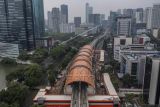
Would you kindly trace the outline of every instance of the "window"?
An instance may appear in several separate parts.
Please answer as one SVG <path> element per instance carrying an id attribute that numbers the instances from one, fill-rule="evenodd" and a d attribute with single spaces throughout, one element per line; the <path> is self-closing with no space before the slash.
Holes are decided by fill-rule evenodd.
<path id="1" fill-rule="evenodd" d="M 121 39 L 120 41 L 120 45 L 125 45 L 126 44 L 126 40 L 125 39 Z"/>

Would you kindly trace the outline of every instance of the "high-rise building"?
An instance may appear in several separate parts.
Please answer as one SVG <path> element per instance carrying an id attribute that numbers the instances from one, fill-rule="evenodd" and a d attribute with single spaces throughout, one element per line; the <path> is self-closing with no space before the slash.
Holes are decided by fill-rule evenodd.
<path id="1" fill-rule="evenodd" d="M 48 23 L 48 27 L 49 31 L 52 31 L 53 29 L 53 23 L 52 12 L 50 11 L 49 10 L 47 16 L 48 14 L 48 21 L 47 19 Z"/>
<path id="2" fill-rule="evenodd" d="M 101 22 L 105 20 L 105 14 L 100 14 L 100 23 L 103 23 Z"/>
<path id="3" fill-rule="evenodd" d="M 135 15 L 136 19 L 136 23 L 143 23 L 143 8 L 138 8 L 136 11 L 136 17 Z"/>
<path id="4" fill-rule="evenodd" d="M 54 8 L 52 9 L 52 13 L 53 27 L 52 32 L 56 33 L 59 32 L 60 32 L 60 12 L 59 8 Z"/>
<path id="5" fill-rule="evenodd" d="M 116 20 L 117 15 L 118 16 L 117 12 L 110 11 L 110 14 L 108 18 L 109 26 L 112 33 L 112 34 L 116 34 L 117 25 Z"/>
<path id="6" fill-rule="evenodd" d="M 132 30 L 132 18 L 131 17 L 121 16 L 122 17 L 117 17 L 117 35 L 124 35 L 131 36 Z"/>
<path id="7" fill-rule="evenodd" d="M 18 44 L 19 49 L 21 50 L 25 49 L 26 50 L 31 50 L 35 48 L 35 38 L 38 37 L 43 36 L 44 30 L 43 4 L 43 0 L 1 0 L 0 3 L 0 41 L 2 42 Z"/>
<path id="8" fill-rule="evenodd" d="M 75 27 L 80 27 L 81 21 L 81 17 L 74 17 L 74 21 Z"/>
<path id="9" fill-rule="evenodd" d="M 86 21 L 87 25 L 89 22 L 89 15 L 92 14 L 93 14 L 93 7 L 89 6 L 89 3 L 86 3 Z"/>
<path id="10" fill-rule="evenodd" d="M 146 61 L 145 72 L 143 88 L 143 98 L 145 101 L 146 102 L 151 105 L 160 105 L 160 57 L 158 56 L 149 56 L 151 57 L 147 57 Z"/>
<path id="11" fill-rule="evenodd" d="M 124 9 L 123 11 L 123 15 L 125 15 L 133 18 L 134 16 L 134 14 L 133 9 Z"/>
<path id="12" fill-rule="evenodd" d="M 61 4 L 61 23 L 68 23 L 68 5 L 63 4 L 62 6 Z"/>
<path id="13" fill-rule="evenodd" d="M 36 38 L 43 37 L 44 35 L 45 24 L 44 19 L 44 11 L 43 0 L 32 0 L 32 4 L 33 14 L 34 30 L 34 33 Z"/>
<path id="14" fill-rule="evenodd" d="M 143 22 L 146 23 L 147 29 L 151 29 L 152 27 L 152 7 L 147 7 L 144 12 L 144 15 Z"/>
<path id="15" fill-rule="evenodd" d="M 160 4 L 155 4 L 153 5 L 152 18 L 152 28 L 160 28 Z"/>
<path id="16" fill-rule="evenodd" d="M 89 17 L 89 23 L 94 25 L 95 26 L 102 24 L 101 23 L 101 14 L 90 14 Z"/>

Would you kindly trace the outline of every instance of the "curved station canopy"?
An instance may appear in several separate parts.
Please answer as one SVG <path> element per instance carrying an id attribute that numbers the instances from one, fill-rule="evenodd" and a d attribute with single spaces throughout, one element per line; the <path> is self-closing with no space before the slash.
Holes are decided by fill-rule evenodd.
<path id="1" fill-rule="evenodd" d="M 94 81 L 92 73 L 92 57 L 93 47 L 89 45 L 85 45 L 85 46 L 81 48 L 77 55 L 75 57 L 70 66 L 68 70 L 68 73 L 66 81 L 66 85 L 71 85 L 78 82 L 82 82 L 88 84 L 90 86 L 95 87 Z"/>

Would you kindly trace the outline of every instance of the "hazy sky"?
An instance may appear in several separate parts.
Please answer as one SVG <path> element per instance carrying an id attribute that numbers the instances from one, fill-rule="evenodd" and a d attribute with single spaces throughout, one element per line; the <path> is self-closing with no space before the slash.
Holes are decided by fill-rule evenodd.
<path id="1" fill-rule="evenodd" d="M 85 4 L 88 2 L 92 7 L 93 5 L 93 12 L 96 13 L 101 13 L 106 15 L 107 17 L 109 14 L 110 10 L 114 10 L 128 8 L 133 8 L 144 7 L 148 7 L 153 5 L 153 3 L 160 3 L 160 0 L 44 0 L 44 4 L 45 18 L 47 18 L 47 11 L 49 11 L 54 7 L 60 7 L 61 4 L 67 4 L 69 8 L 69 22 L 72 22 L 74 17 L 76 16 L 80 16 L 82 17 L 82 21 L 86 20 L 85 19 Z"/>

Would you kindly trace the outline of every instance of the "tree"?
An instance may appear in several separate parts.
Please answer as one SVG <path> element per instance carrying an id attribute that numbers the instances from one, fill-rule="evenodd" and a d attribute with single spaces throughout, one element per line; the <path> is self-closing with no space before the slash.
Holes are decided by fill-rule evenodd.
<path id="1" fill-rule="evenodd" d="M 2 64 L 9 65 L 16 65 L 17 63 L 15 59 L 11 59 L 6 57 L 7 58 L 3 58 L 1 62 Z"/>
<path id="2" fill-rule="evenodd" d="M 66 56 L 65 54 L 65 57 L 62 63 L 62 68 L 64 69 L 72 59 L 77 52 L 76 50 L 71 48 L 67 54 Z"/>
<path id="3" fill-rule="evenodd" d="M 43 75 L 43 71 L 41 67 L 37 64 L 31 64 L 33 65 L 29 65 L 29 66 L 25 68 L 25 71 L 24 76 L 25 80 L 24 80 L 26 85 L 30 87 L 33 87 L 39 85 L 41 83 Z"/>
<path id="4" fill-rule="evenodd" d="M 14 71 L 10 73 L 6 76 L 6 80 L 10 82 L 13 80 L 16 80 L 20 82 L 24 81 L 24 68 L 20 68 L 22 67 L 18 68 Z"/>
<path id="5" fill-rule="evenodd" d="M 12 83 L 8 86 L 7 90 L 2 90 L 0 93 L 0 102 L 5 102 L 0 104 L 3 105 L 7 107 L 8 105 L 12 105 L 14 106 L 8 106 L 10 107 L 19 107 L 19 105 L 22 106 L 25 100 L 26 96 L 29 92 L 28 87 L 24 85 L 17 83 Z"/>
<path id="6" fill-rule="evenodd" d="M 125 86 L 130 87 L 133 83 L 134 85 L 134 79 L 129 75 L 131 74 L 125 74 L 122 79 L 123 82 Z"/>
<path id="7" fill-rule="evenodd" d="M 7 75 L 6 79 L 8 80 L 6 81 L 12 82 L 10 81 L 16 80 L 21 83 L 24 82 L 27 86 L 32 87 L 39 85 L 42 81 L 43 77 L 43 72 L 42 67 L 37 64 L 31 64 L 33 65 L 28 65 L 28 66 L 24 68 L 20 68 L 13 72 Z"/>
<path id="8" fill-rule="evenodd" d="M 65 55 L 66 51 L 65 52 L 65 47 L 63 45 L 59 45 L 61 46 L 58 46 L 52 49 L 51 51 L 51 55 L 53 58 L 54 59 L 59 59 Z"/>
<path id="9" fill-rule="evenodd" d="M 51 86 L 53 86 L 55 84 L 56 78 L 58 74 L 58 71 L 56 70 L 48 70 L 48 79 Z"/>
<path id="10" fill-rule="evenodd" d="M 18 59 L 19 59 L 23 61 L 25 61 L 29 59 L 29 56 L 26 51 L 23 51 L 19 54 Z"/>
<path id="11" fill-rule="evenodd" d="M 32 58 L 33 62 L 37 63 L 41 63 L 44 59 L 45 58 L 48 56 L 48 53 L 47 49 L 43 48 L 39 48 L 35 50 L 34 55 L 33 53 L 31 60 Z"/>

